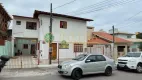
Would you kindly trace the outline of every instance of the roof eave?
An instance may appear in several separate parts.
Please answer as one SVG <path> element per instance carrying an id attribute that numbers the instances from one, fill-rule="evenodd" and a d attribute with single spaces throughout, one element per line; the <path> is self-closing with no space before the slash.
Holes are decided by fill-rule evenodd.
<path id="1" fill-rule="evenodd" d="M 68 15 L 61 14 L 55 13 L 53 13 L 53 16 L 59 16 L 69 18 L 81 20 L 88 21 L 94 21 L 92 19 L 82 18 Z M 41 11 L 35 10 L 33 17 L 37 17 L 36 18 L 41 14 L 50 15 L 50 13 L 48 12 Z"/>
<path id="2" fill-rule="evenodd" d="M 14 15 L 11 15 L 16 18 L 16 17 L 23 18 L 34 19 L 38 19 L 36 18 L 24 16 Z"/>

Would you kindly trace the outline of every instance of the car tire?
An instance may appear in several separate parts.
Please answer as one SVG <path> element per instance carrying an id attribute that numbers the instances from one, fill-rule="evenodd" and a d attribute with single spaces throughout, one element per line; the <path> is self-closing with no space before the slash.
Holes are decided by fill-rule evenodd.
<path id="1" fill-rule="evenodd" d="M 82 76 L 82 70 L 81 70 L 77 68 L 78 69 L 74 69 L 71 76 L 74 80 L 79 80 Z"/>
<path id="2" fill-rule="evenodd" d="M 138 73 L 142 73 L 142 64 L 138 64 L 136 70 Z"/>
<path id="3" fill-rule="evenodd" d="M 112 68 L 111 67 L 107 67 L 105 71 L 105 75 L 107 76 L 111 76 L 112 74 Z"/>

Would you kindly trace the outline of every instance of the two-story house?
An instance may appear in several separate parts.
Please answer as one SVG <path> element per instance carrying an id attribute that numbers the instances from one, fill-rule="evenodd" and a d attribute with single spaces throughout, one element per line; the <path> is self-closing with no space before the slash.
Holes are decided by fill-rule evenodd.
<path id="1" fill-rule="evenodd" d="M 50 13 L 48 12 L 41 11 L 35 10 L 33 17 L 18 16 L 14 15 L 13 16 L 13 26 L 12 30 L 13 40 L 13 54 L 16 55 L 31 55 L 29 54 L 35 55 L 35 54 L 39 56 L 41 61 L 42 60 L 49 59 L 49 44 L 45 39 L 45 35 L 49 33 L 50 19 Z M 83 18 L 77 17 L 61 14 L 53 13 L 52 32 L 54 39 L 53 37 L 52 48 L 52 59 L 59 59 L 57 58 L 63 59 L 68 58 L 72 58 L 79 54 L 79 53 L 83 53 L 84 48 L 88 47 L 87 46 L 87 21 L 92 21 L 94 20 Z M 62 46 L 62 42 L 66 43 L 66 47 L 64 47 Z"/>

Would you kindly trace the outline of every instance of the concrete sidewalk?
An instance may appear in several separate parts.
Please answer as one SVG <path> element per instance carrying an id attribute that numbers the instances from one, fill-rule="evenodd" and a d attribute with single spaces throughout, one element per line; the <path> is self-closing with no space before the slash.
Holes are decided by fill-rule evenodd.
<path id="1" fill-rule="evenodd" d="M 46 68 L 48 67 L 39 68 L 35 68 L 21 69 L 3 69 L 1 73 L 0 72 L 0 77 L 5 77 L 3 78 L 7 77 L 5 78 L 12 77 L 27 77 L 38 76 L 51 75 L 56 75 L 57 73 L 57 68 L 53 67 L 49 66 L 51 67 Z"/>

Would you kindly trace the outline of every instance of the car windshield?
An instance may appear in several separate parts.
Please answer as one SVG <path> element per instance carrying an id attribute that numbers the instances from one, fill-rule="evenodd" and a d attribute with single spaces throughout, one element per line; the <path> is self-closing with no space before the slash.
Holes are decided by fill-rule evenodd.
<path id="1" fill-rule="evenodd" d="M 123 57 L 140 57 L 141 53 L 128 53 L 128 54 Z"/>
<path id="2" fill-rule="evenodd" d="M 85 59 L 87 56 L 87 54 L 82 54 L 72 59 L 73 60 L 81 61 Z"/>

